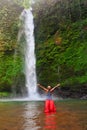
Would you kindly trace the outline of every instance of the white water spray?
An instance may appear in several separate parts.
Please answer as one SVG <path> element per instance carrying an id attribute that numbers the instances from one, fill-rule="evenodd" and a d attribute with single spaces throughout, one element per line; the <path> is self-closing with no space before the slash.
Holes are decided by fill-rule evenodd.
<path id="1" fill-rule="evenodd" d="M 31 8 L 29 9 L 24 9 L 24 10 L 21 15 L 22 20 L 24 21 L 24 25 L 23 30 L 25 35 L 26 43 L 24 50 L 25 60 L 25 71 L 26 81 L 26 85 L 28 93 L 28 97 L 32 99 L 34 99 L 35 95 L 37 95 L 37 89 L 36 85 L 37 87 L 36 72 L 36 64 L 35 66 L 36 62 L 35 55 L 34 50 L 35 52 L 35 47 L 34 32 L 34 26 L 33 17 L 32 10 Z"/>

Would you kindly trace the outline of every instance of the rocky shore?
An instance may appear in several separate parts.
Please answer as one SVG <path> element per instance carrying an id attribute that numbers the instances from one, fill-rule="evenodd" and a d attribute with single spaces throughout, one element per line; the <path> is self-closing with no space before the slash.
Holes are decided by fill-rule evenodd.
<path id="1" fill-rule="evenodd" d="M 62 88 L 62 86 L 59 90 L 58 88 L 58 91 L 55 92 L 56 94 L 64 98 L 76 98 L 83 99 L 87 99 L 87 86 L 85 85 L 83 86 L 75 86 L 74 88 L 66 87 Z"/>

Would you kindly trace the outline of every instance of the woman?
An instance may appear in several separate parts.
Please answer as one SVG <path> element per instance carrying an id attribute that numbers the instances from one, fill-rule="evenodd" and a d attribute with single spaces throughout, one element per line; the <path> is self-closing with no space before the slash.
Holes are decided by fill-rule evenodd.
<path id="1" fill-rule="evenodd" d="M 46 88 L 43 86 L 39 84 L 37 85 L 44 90 L 47 94 L 47 97 L 45 103 L 45 110 L 43 110 L 47 113 L 48 112 L 55 112 L 56 110 L 56 108 L 53 100 L 52 99 L 52 93 L 56 88 L 60 86 L 60 84 L 57 84 L 55 87 L 51 88 L 51 86 L 49 86 Z"/>

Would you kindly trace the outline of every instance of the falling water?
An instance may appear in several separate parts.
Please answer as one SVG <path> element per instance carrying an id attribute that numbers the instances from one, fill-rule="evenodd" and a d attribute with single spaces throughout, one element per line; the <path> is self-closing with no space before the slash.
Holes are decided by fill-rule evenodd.
<path id="1" fill-rule="evenodd" d="M 24 26 L 23 24 L 23 29 L 25 36 L 26 44 L 24 48 L 25 65 L 25 69 L 26 85 L 28 93 L 28 97 L 32 99 L 33 98 L 34 98 L 36 94 L 37 96 L 37 89 L 36 84 L 37 86 L 36 73 L 36 69 L 35 65 L 36 63 L 35 54 L 34 52 L 35 48 L 34 33 L 34 26 L 33 17 L 32 10 L 31 8 L 29 9 L 24 9 L 21 15 L 21 19 L 23 20 Z"/>

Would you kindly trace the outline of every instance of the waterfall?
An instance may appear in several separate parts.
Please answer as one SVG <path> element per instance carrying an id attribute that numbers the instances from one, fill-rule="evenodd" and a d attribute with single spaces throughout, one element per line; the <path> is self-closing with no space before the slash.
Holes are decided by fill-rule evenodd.
<path id="1" fill-rule="evenodd" d="M 33 17 L 32 10 L 31 8 L 29 9 L 24 9 L 21 15 L 21 20 L 23 21 L 23 25 L 22 29 L 23 27 L 22 33 L 23 31 L 23 35 L 25 35 L 25 40 L 26 42 L 24 46 L 24 55 L 25 59 L 24 57 L 25 63 L 25 69 L 26 85 L 28 93 L 28 97 L 31 99 L 35 98 L 37 94 L 37 89 L 36 85 L 37 87 L 36 72 L 36 68 L 35 66 L 36 62 L 35 55 L 34 50 L 35 52 L 35 47 L 34 32 L 34 26 Z"/>

